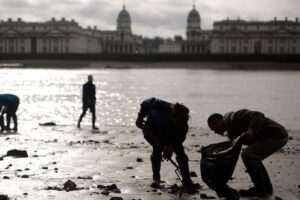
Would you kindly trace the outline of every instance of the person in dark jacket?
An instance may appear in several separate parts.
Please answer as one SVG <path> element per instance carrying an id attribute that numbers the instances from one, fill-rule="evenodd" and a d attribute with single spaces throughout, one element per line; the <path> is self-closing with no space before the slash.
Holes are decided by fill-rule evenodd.
<path id="1" fill-rule="evenodd" d="M 215 113 L 209 116 L 208 121 L 208 125 L 211 130 L 218 134 L 223 135 L 227 132 L 227 135 L 231 141 L 240 136 L 243 143 L 248 146 L 241 154 L 242 159 L 246 167 L 254 186 L 246 190 L 240 190 L 240 196 L 249 197 L 262 197 L 274 194 L 273 193 L 273 187 L 271 181 L 262 161 L 283 147 L 288 142 L 288 134 L 286 130 L 283 126 L 264 115 L 263 113 L 255 111 L 250 111 L 246 109 L 242 109 L 235 112 L 226 113 L 224 116 L 218 113 Z"/>
<path id="2" fill-rule="evenodd" d="M 88 75 L 88 82 L 87 82 L 83 85 L 82 94 L 82 104 L 83 102 L 82 109 L 82 113 L 79 118 L 77 126 L 77 128 L 80 128 L 80 124 L 82 120 L 82 119 L 85 115 L 87 110 L 89 109 L 92 114 L 92 127 L 94 130 L 98 130 L 99 128 L 95 126 L 96 118 L 95 110 L 96 100 L 96 91 L 95 86 L 93 83 L 93 77 L 92 75 Z"/>
<path id="3" fill-rule="evenodd" d="M 173 152 L 175 152 L 177 161 L 182 175 L 183 180 L 182 182 L 184 187 L 194 190 L 196 186 L 193 183 L 190 177 L 188 162 L 188 158 L 184 151 L 183 142 L 185 141 L 188 130 L 189 109 L 185 106 L 181 104 L 177 103 L 173 104 L 165 101 L 154 98 L 149 98 L 141 103 L 141 107 L 136 120 L 136 126 L 142 129 L 145 139 L 152 145 L 153 149 L 151 157 L 152 168 L 153 174 L 153 181 L 159 183 L 160 181 L 160 171 L 162 155 L 167 160 L 172 157 Z"/>
<path id="4" fill-rule="evenodd" d="M 11 118 L 12 118 L 14 123 L 14 127 L 13 130 L 16 131 L 18 130 L 18 122 L 16 112 L 18 109 L 19 104 L 20 100 L 19 100 L 18 96 L 17 96 L 13 94 L 0 94 L 0 108 L 3 108 L 0 110 L 2 110 L 0 114 L 1 128 L 3 132 L 4 129 L 8 131 L 10 131 L 11 130 L 10 125 Z M 5 113 L 7 122 L 5 127 L 4 128 L 3 116 Z"/>

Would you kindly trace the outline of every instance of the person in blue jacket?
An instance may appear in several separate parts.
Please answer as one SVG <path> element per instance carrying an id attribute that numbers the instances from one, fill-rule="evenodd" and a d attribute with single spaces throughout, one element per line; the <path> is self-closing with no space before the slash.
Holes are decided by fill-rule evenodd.
<path id="1" fill-rule="evenodd" d="M 153 182 L 160 182 L 160 171 L 162 156 L 167 160 L 172 157 L 173 152 L 175 152 L 177 161 L 182 175 L 182 181 L 183 187 L 194 189 L 197 187 L 192 181 L 190 177 L 188 161 L 188 157 L 185 153 L 183 145 L 189 128 L 188 124 L 189 116 L 189 109 L 182 104 L 177 103 L 173 104 L 156 98 L 149 98 L 141 103 L 140 111 L 136 120 L 136 126 L 142 129 L 145 139 L 152 145 L 153 149 L 152 153 L 151 158 L 153 177 Z"/>
<path id="2" fill-rule="evenodd" d="M 11 130 L 10 125 L 10 121 L 12 117 L 14 123 L 14 127 L 13 130 L 16 131 L 18 130 L 18 122 L 16 112 L 18 109 L 18 107 L 20 102 L 19 97 L 13 94 L 0 94 L 0 107 L 3 107 L 2 110 L 1 114 L 0 112 L 1 117 L 0 118 L 1 124 L 2 126 L 1 129 Z M 3 118 L 3 114 L 6 114 L 7 123 L 5 128 L 3 128 L 2 127 L 4 127 Z"/>

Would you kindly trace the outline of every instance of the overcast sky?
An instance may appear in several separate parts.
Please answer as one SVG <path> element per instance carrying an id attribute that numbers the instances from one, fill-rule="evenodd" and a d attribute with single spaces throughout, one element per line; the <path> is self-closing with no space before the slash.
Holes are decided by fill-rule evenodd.
<path id="1" fill-rule="evenodd" d="M 8 17 L 15 20 L 19 17 L 26 21 L 46 21 L 54 17 L 58 19 L 64 16 L 67 20 L 74 19 L 83 27 L 96 26 L 102 30 L 116 30 L 116 20 L 124 2 L 131 16 L 133 33 L 136 34 L 151 37 L 155 36 L 170 37 L 177 35 L 181 35 L 185 38 L 185 32 L 187 16 L 192 8 L 193 0 L 0 0 L 0 20 L 7 20 Z M 275 15 L 279 19 L 283 19 L 286 17 L 293 20 L 297 17 L 300 17 L 300 0 L 194 0 L 196 7 L 200 14 L 202 22 L 201 25 L 202 29 L 212 29 L 213 22 L 227 18 L 236 19 L 239 17 L 246 20 L 273 20 Z"/>

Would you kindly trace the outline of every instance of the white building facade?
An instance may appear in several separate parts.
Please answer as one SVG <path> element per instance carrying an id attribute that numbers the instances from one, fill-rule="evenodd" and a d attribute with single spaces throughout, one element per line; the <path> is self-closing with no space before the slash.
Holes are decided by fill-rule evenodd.
<path id="1" fill-rule="evenodd" d="M 23 20 L 19 18 L 16 22 L 10 19 L 0 22 L 0 53 L 14 53 L 37 54 L 52 54 L 75 53 L 94 53 L 101 52 L 101 44 L 98 43 L 98 39 L 92 36 L 87 34 L 74 20 L 68 21 L 63 18 L 58 21 L 54 18 L 50 21 L 43 23 L 30 23 L 22 21 Z"/>
<path id="2" fill-rule="evenodd" d="M 208 54 L 210 51 L 210 47 L 211 31 L 209 30 L 202 30 L 201 27 L 201 18 L 199 13 L 196 9 L 195 5 L 193 5 L 193 9 L 189 12 L 187 19 L 186 38 L 186 39 L 182 44 L 182 53 L 187 54 Z"/>
<path id="3" fill-rule="evenodd" d="M 142 44 L 142 38 L 136 35 L 132 34 L 131 27 L 131 20 L 129 14 L 124 5 L 122 10 L 119 14 L 117 20 L 117 30 L 111 31 L 107 31 L 97 30 L 97 27 L 84 29 L 74 20 L 68 21 L 63 18 L 60 21 L 53 18 L 49 21 L 41 23 L 25 22 L 20 18 L 14 22 L 11 18 L 9 20 L 0 22 L 0 53 L 19 54 L 77 54 L 103 54 L 107 53 L 112 54 L 126 54 L 143 53 L 145 49 Z"/>
<path id="4" fill-rule="evenodd" d="M 214 54 L 300 54 L 300 25 L 298 17 L 293 21 L 287 19 L 283 20 L 277 20 L 276 18 L 272 21 L 265 22 L 259 21 L 246 21 L 238 19 L 239 20 L 229 20 L 229 19 L 217 22 L 214 23 L 211 44 L 211 53 Z"/>

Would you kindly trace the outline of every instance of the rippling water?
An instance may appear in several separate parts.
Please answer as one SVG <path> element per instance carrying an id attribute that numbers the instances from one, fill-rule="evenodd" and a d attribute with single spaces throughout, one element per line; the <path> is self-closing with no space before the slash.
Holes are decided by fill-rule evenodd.
<path id="1" fill-rule="evenodd" d="M 0 93 L 14 93 L 20 97 L 21 101 L 18 113 L 21 127 L 27 125 L 37 124 L 41 122 L 54 121 L 59 124 L 72 125 L 76 124 L 81 111 L 81 86 L 86 81 L 88 73 L 93 75 L 97 90 L 97 122 L 100 127 L 125 126 L 133 126 L 140 103 L 143 99 L 154 96 L 171 102 L 176 101 L 184 103 L 191 109 L 191 126 L 206 127 L 206 117 L 213 112 L 225 112 L 242 108 L 247 108 L 261 111 L 285 125 L 289 129 L 300 130 L 300 107 L 299 103 L 300 95 L 300 73 L 285 71 L 232 71 L 177 69 L 97 69 L 75 70 L 25 69 L 0 69 Z M 89 125 L 91 121 L 89 112 L 88 116 L 84 119 L 83 124 Z"/>

